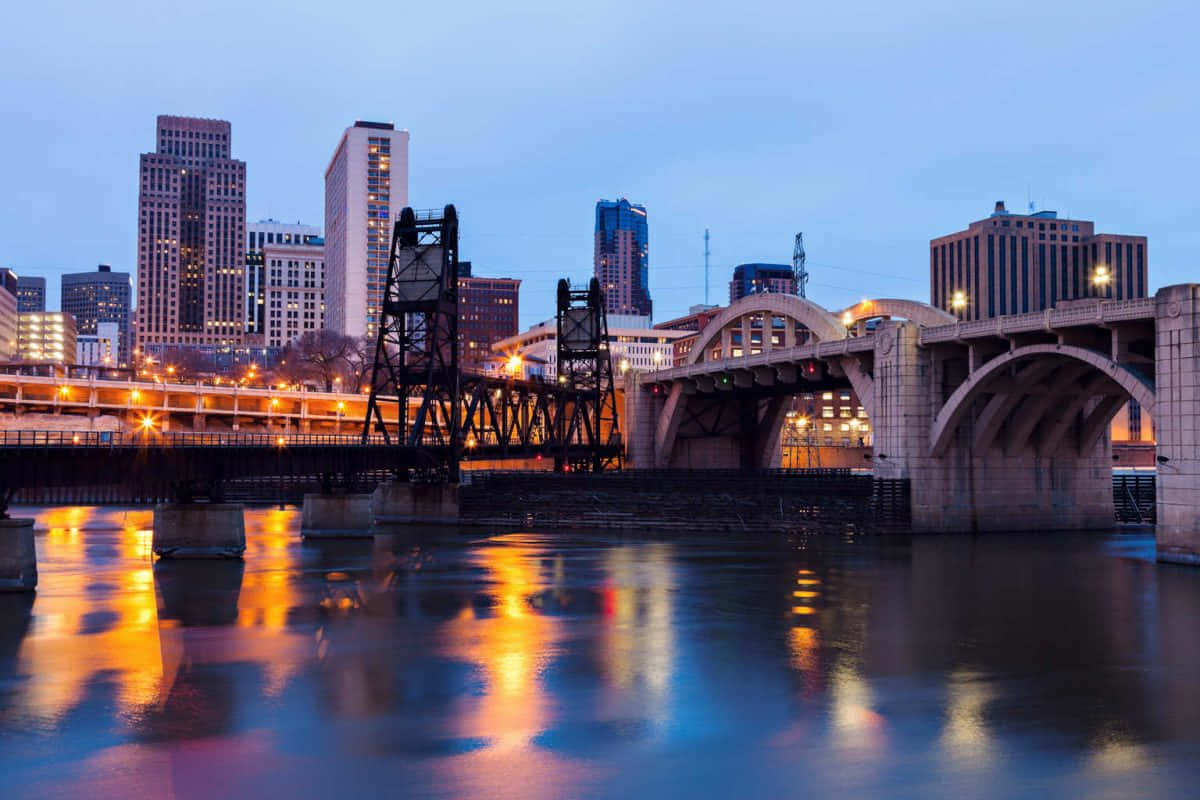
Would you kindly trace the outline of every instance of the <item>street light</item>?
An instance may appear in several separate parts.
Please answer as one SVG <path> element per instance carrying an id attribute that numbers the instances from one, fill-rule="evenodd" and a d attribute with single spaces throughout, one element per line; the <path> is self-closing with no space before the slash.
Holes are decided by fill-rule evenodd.
<path id="1" fill-rule="evenodd" d="M 1092 272 L 1091 281 L 1097 292 L 1107 295 L 1108 289 L 1112 280 L 1112 275 L 1109 269 L 1106 265 L 1100 264 L 1094 267 Z"/>
<path id="2" fill-rule="evenodd" d="M 957 312 L 961 312 L 967 307 L 967 298 L 965 292 L 958 290 L 953 293 L 950 305 Z"/>
<path id="3" fill-rule="evenodd" d="M 628 371 L 630 366 L 628 359 L 622 358 L 619 364 L 619 369 L 623 377 Z"/>
<path id="4" fill-rule="evenodd" d="M 523 358 L 518 354 L 514 354 L 506 360 L 505 368 L 510 376 L 511 377 L 517 377 L 521 372 L 523 364 Z"/>

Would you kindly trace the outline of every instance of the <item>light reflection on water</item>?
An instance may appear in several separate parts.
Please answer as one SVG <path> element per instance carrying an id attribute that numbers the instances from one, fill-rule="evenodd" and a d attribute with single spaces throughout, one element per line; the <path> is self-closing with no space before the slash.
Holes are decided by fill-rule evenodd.
<path id="1" fill-rule="evenodd" d="M 1145 537 L 1094 536 L 827 540 L 741 540 L 397 531 L 367 541 L 301 542 L 296 509 L 249 511 L 245 562 L 151 562 L 149 511 L 57 507 L 38 514 L 39 590 L 35 598 L 0 595 L 0 768 L 7 796 L 123 796 L 316 795 L 403 790 L 416 797 L 784 796 L 796 792 L 866 796 L 1187 795 L 1200 774 L 1200 637 L 1193 622 L 1200 603 L 1200 570 L 1156 566 L 1146 558 Z"/>

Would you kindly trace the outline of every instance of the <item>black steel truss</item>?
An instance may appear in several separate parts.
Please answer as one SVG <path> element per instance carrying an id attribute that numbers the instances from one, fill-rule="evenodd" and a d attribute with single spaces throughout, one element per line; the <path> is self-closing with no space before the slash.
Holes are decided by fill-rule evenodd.
<path id="1" fill-rule="evenodd" d="M 617 409 L 604 299 L 597 279 L 593 277 L 586 289 L 572 289 L 568 281 L 559 280 L 557 295 L 557 382 L 565 390 L 558 413 L 559 441 L 565 444 L 581 437 L 594 448 L 590 464 L 576 463 L 572 467 L 597 472 L 621 466 L 619 414 Z M 613 459 L 604 458 L 601 450 L 614 446 L 618 455 Z"/>
<path id="2" fill-rule="evenodd" d="M 374 429 L 392 443 L 384 406 L 393 405 L 396 444 L 430 455 L 428 469 L 445 472 L 444 479 L 457 482 L 461 443 L 459 439 L 460 383 L 458 360 L 458 221 L 454 205 L 447 205 L 441 213 L 427 212 L 419 215 L 407 206 L 394 226 L 387 278 L 380 312 L 368 407 L 363 430 L 364 442 Z M 414 419 L 409 419 L 409 398 L 419 398 Z M 428 447 L 434 446 L 442 453 L 435 459 Z"/>
<path id="3" fill-rule="evenodd" d="M 457 481 L 463 455 L 492 458 L 553 457 L 556 470 L 597 471 L 621 466 L 622 447 L 602 296 L 596 280 L 584 291 L 572 291 L 566 281 L 560 281 L 558 303 L 559 381 L 551 383 L 461 373 L 458 362 L 457 217 L 454 207 L 448 205 L 440 215 L 404 209 L 394 228 L 389 266 L 378 331 L 363 442 L 374 432 L 407 452 L 397 457 L 397 470 L 410 468 L 415 456 L 423 479 Z"/>

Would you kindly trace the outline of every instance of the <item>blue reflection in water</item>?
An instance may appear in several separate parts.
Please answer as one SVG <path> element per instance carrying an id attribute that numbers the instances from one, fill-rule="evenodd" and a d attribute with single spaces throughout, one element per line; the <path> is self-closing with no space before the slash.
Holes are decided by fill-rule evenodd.
<path id="1" fill-rule="evenodd" d="M 296 510 L 249 511 L 246 562 L 151 562 L 147 511 L 58 508 L 39 514 L 40 587 L 36 597 L 0 596 L 0 766 L 5 796 L 313 796 L 401 791 L 414 797 L 845 796 L 1143 796 L 1191 793 L 1200 772 L 1200 639 L 1194 621 L 1200 602 L 1200 570 L 1154 565 L 1152 538 L 1126 534 L 861 539 L 688 537 L 677 539 L 406 530 L 354 542 L 300 542 Z"/>

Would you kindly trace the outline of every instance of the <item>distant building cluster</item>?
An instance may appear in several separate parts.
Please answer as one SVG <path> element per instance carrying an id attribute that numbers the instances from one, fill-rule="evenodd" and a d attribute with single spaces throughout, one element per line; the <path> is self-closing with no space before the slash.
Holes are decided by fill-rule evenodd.
<path id="1" fill-rule="evenodd" d="M 324 171 L 324 226 L 267 219 L 247 221 L 247 164 L 234 158 L 231 123 L 221 120 L 163 115 L 156 119 L 154 149 L 140 155 L 135 279 L 107 265 L 61 275 L 59 310 L 48 310 L 46 277 L 0 270 L 0 364 L 76 365 L 131 371 L 190 352 L 217 373 L 250 364 L 270 365 L 291 342 L 322 329 L 348 337 L 374 339 L 381 325 L 395 222 L 409 204 L 409 133 L 389 122 L 356 121 L 341 132 Z M 1012 213 L 999 201 L 989 216 L 930 242 L 930 303 L 967 320 L 1038 311 L 1091 298 L 1134 299 L 1149 294 L 1147 240 L 1143 236 L 1097 233 L 1091 221 L 1061 218 L 1052 210 Z M 687 315 L 655 324 L 649 281 L 649 217 L 645 206 L 621 196 L 594 206 L 593 274 L 603 290 L 608 322 L 608 346 L 617 378 L 687 364 L 703 330 L 722 314 L 723 306 L 693 305 Z M 458 261 L 459 362 L 469 370 L 551 381 L 557 376 L 557 329 L 552 318 L 520 332 L 520 279 L 481 274 L 469 260 Z M 787 435 L 821 445 L 863 443 L 871 429 L 857 398 L 849 390 L 798 396 Z M 729 304 L 763 293 L 797 294 L 803 253 L 798 244 L 794 264 L 749 262 L 736 265 L 729 276 Z M 781 334 L 761 327 L 729 334 L 729 357 L 760 352 L 763 337 Z M 1119 417 L 1120 435 L 1134 441 L 1153 435 L 1146 413 L 1133 405 Z"/>

